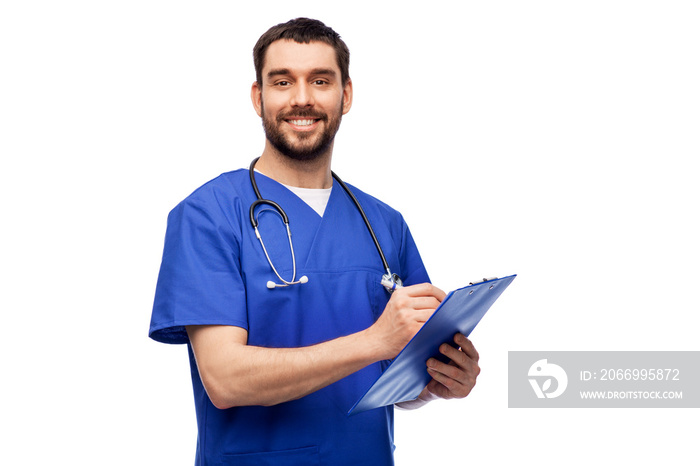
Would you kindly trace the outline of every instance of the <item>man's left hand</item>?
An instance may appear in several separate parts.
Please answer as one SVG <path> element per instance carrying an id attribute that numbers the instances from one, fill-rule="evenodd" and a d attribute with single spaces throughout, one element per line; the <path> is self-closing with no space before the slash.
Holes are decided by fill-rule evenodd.
<path id="1" fill-rule="evenodd" d="M 460 347 L 458 349 L 446 343 L 440 346 L 439 351 L 450 359 L 450 363 L 444 363 L 432 358 L 427 361 L 427 371 L 433 377 L 420 397 L 427 399 L 431 393 L 435 397 L 447 399 L 466 397 L 475 385 L 477 376 L 481 372 L 478 363 L 479 355 L 471 341 L 465 336 L 461 334 L 456 334 L 453 341 Z"/>

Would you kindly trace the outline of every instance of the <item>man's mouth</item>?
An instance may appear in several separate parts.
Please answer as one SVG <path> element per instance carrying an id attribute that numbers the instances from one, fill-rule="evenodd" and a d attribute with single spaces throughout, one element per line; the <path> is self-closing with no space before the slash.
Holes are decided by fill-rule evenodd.
<path id="1" fill-rule="evenodd" d="M 294 131 L 301 132 L 313 132 L 318 126 L 319 122 L 325 120 L 321 117 L 314 118 L 309 116 L 294 116 L 290 117 L 284 118 L 284 120 Z"/>
<path id="2" fill-rule="evenodd" d="M 318 120 L 312 119 L 293 119 L 289 120 L 286 120 L 290 123 L 296 126 L 309 126 L 315 123 Z"/>

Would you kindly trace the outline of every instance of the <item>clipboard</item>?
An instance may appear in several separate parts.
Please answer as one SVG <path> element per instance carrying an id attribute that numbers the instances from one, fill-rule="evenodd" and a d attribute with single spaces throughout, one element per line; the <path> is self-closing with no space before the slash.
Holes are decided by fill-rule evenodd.
<path id="1" fill-rule="evenodd" d="M 416 399 L 431 379 L 426 369 L 426 361 L 432 357 L 444 361 L 449 360 L 439 352 L 440 345 L 446 342 L 454 344 L 453 337 L 457 332 L 468 336 L 493 304 L 514 279 L 516 274 L 498 279 L 488 279 L 450 292 L 423 326 L 366 392 L 346 414 L 350 415 L 392 404 Z"/>

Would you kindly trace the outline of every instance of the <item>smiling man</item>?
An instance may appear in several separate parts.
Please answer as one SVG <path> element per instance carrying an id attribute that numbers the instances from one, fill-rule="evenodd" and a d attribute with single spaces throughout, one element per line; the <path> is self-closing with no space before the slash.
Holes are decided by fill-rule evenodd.
<path id="1" fill-rule="evenodd" d="M 258 115 L 262 117 L 267 143 L 265 152 L 275 151 L 295 160 L 308 161 L 320 158 L 330 153 L 335 135 L 339 128 L 342 115 L 349 111 L 352 99 L 351 81 L 342 82 L 337 66 L 329 68 L 314 68 L 317 63 L 333 63 L 335 52 L 331 46 L 318 42 L 306 44 L 285 40 L 271 43 L 266 53 L 266 65 L 262 81 L 253 84 L 252 99 Z M 295 65 L 291 68 L 287 67 L 291 63 Z"/>
<path id="2" fill-rule="evenodd" d="M 226 173 L 199 188 L 170 213 L 149 335 L 160 342 L 188 344 L 199 432 L 195 464 L 252 465 L 393 465 L 393 407 L 389 406 L 347 417 L 347 411 L 428 319 L 446 294 L 430 282 L 409 230 L 400 214 L 385 204 L 332 176 L 331 165 L 334 140 L 343 116 L 351 109 L 353 94 L 348 49 L 337 33 L 319 21 L 301 18 L 271 28 L 259 40 L 253 52 L 257 78 L 251 89 L 252 104 L 263 122 L 266 139 L 262 154 L 248 169 Z M 416 408 L 435 398 L 462 398 L 471 391 L 479 371 L 478 354 L 466 336 L 455 335 L 456 348 L 445 344 L 440 350 L 451 362 L 426 361 L 426 369 L 433 378 L 418 399 L 401 404 L 406 408 Z"/>
<path id="3" fill-rule="evenodd" d="M 347 72 L 342 71 L 334 47 L 324 42 L 313 41 L 302 43 L 287 39 L 279 39 L 271 43 L 259 42 L 254 53 L 263 53 L 258 66 L 263 65 L 258 73 L 258 80 L 252 85 L 251 98 L 258 115 L 262 117 L 266 138 L 266 146 L 257 166 L 261 172 L 266 173 L 265 168 L 272 162 L 285 164 L 285 159 L 303 163 L 305 173 L 312 167 L 323 174 L 323 183 L 319 186 L 300 186 L 311 188 L 331 188 L 330 162 L 334 139 L 343 115 L 349 111 L 352 103 L 352 83 Z M 349 60 L 349 53 L 345 47 L 346 66 Z"/>

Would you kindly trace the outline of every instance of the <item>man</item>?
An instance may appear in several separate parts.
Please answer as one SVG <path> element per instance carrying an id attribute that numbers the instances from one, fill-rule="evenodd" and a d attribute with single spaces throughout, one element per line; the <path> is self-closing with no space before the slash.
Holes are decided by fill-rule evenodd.
<path id="1" fill-rule="evenodd" d="M 254 164 L 256 173 L 240 170 L 221 175 L 198 189 L 170 213 L 149 335 L 160 342 L 188 343 L 199 431 L 196 464 L 349 464 L 393 464 L 393 406 L 349 416 L 347 411 L 427 320 L 446 294 L 431 284 L 409 231 L 398 212 L 354 188 L 350 188 L 364 209 L 391 269 L 403 278 L 405 287 L 390 293 L 379 284 L 384 270 L 364 222 L 350 196 L 334 181 L 331 172 L 332 145 L 342 117 L 352 106 L 353 89 L 348 70 L 349 52 L 338 34 L 318 21 L 301 18 L 273 27 L 260 38 L 253 51 L 257 79 L 251 90 L 253 106 L 262 119 L 266 137 L 263 153 Z M 430 359 L 426 368 L 433 378 L 417 400 L 400 404 L 406 408 L 416 408 L 435 398 L 462 398 L 469 393 L 478 374 L 478 354 L 469 340 L 456 334 L 456 347 L 445 345 L 440 350 L 452 361 L 448 364 Z M 257 199 L 256 190 L 286 210 L 284 215 L 266 201 L 248 210 Z M 282 220 L 287 215 L 291 237 L 287 236 Z"/>

